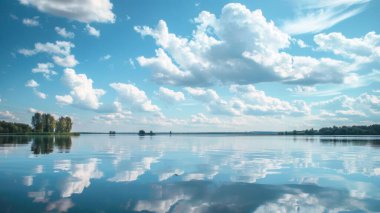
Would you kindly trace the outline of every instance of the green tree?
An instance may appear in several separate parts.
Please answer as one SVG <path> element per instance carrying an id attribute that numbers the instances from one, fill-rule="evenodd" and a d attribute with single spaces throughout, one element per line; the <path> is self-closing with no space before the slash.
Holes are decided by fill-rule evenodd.
<path id="1" fill-rule="evenodd" d="M 43 125 L 42 118 L 42 114 L 37 112 L 37 114 L 36 112 L 32 118 L 32 125 L 35 132 L 43 132 Z"/>
<path id="2" fill-rule="evenodd" d="M 54 132 L 56 126 L 56 122 L 54 117 L 52 115 L 48 114 L 44 114 L 46 113 L 42 114 L 42 120 L 43 132 Z"/>
<path id="3" fill-rule="evenodd" d="M 72 126 L 72 122 L 70 117 L 60 117 L 57 122 L 56 129 L 54 130 L 58 133 L 69 133 L 71 130 Z"/>
<path id="4" fill-rule="evenodd" d="M 65 121 L 66 125 L 65 128 L 65 132 L 67 132 L 67 133 L 71 132 L 72 126 L 73 124 L 71 118 L 67 116 L 66 118 L 65 116 L 66 123 Z"/>

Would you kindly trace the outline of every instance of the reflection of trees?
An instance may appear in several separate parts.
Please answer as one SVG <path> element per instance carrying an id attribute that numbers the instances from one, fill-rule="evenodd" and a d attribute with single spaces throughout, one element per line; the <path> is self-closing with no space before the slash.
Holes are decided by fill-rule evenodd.
<path id="1" fill-rule="evenodd" d="M 0 136 L 0 146 L 6 145 L 9 144 L 14 144 L 12 145 L 19 144 L 28 144 L 30 142 L 31 138 L 32 137 L 26 136 L 12 136 L 9 135 L 5 136 Z"/>
<path id="2" fill-rule="evenodd" d="M 67 153 L 70 152 L 71 147 L 72 143 L 71 137 L 69 136 L 57 136 L 55 139 L 55 146 L 58 148 L 59 152 L 63 152 Z"/>
<path id="3" fill-rule="evenodd" d="M 54 141 L 54 137 L 48 137 L 50 136 L 45 137 L 43 136 L 41 137 L 35 137 L 31 146 L 31 151 L 35 154 L 48 154 L 52 152 L 53 152 L 54 148 L 53 149 Z"/>
<path id="4" fill-rule="evenodd" d="M 370 145 L 375 147 L 379 147 L 380 145 L 380 140 L 376 138 L 370 138 L 372 137 L 366 138 L 338 138 L 332 137 L 334 138 L 321 138 L 320 141 L 322 143 L 349 143 L 355 145 Z"/>
<path id="5" fill-rule="evenodd" d="M 72 143 L 71 138 L 70 136 L 56 136 L 58 137 L 50 136 L 37 136 L 33 138 L 33 141 L 31 147 L 31 151 L 35 154 L 48 154 L 53 152 L 54 150 L 54 146 L 58 147 L 59 152 L 66 152 L 66 153 L 70 151 Z"/>

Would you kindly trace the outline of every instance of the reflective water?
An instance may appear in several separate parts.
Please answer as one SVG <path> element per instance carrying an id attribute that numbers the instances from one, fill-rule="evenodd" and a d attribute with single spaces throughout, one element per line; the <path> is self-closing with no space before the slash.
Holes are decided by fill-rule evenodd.
<path id="1" fill-rule="evenodd" d="M 63 211 L 74 212 L 308 212 L 349 211 L 353 212 L 380 211 L 380 137 L 324 137 L 197 135 L 159 135 L 151 137 L 140 137 L 136 135 L 82 135 L 78 137 L 18 137 L 0 136 L 0 212 L 59 212 Z"/>

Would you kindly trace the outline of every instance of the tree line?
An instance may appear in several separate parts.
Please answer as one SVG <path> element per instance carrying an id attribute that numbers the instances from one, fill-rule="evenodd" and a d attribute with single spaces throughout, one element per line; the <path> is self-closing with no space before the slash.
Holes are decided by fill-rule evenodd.
<path id="1" fill-rule="evenodd" d="M 290 135 L 380 135 L 380 124 L 373 124 L 375 125 L 363 126 L 343 126 L 339 127 L 335 126 L 331 127 L 325 127 L 318 130 L 311 129 L 307 130 L 297 131 L 297 130 L 286 132 L 281 133 L 279 134 Z"/>
<path id="2" fill-rule="evenodd" d="M 32 124 L 34 132 L 38 132 L 51 133 L 55 132 L 58 133 L 69 133 L 71 130 L 73 124 L 71 118 L 69 117 L 61 117 L 56 121 L 53 115 L 42 113 L 42 114 L 37 112 L 33 115 L 32 120 Z"/>
<path id="3" fill-rule="evenodd" d="M 0 133 L 20 133 L 31 132 L 32 130 L 32 128 L 27 124 L 19 123 L 15 123 L 3 121 L 0 121 Z"/>
<path id="4" fill-rule="evenodd" d="M 33 132 L 38 133 L 70 133 L 72 128 L 73 123 L 70 117 L 60 117 L 57 121 L 51 114 L 45 113 L 40 113 L 36 112 L 32 117 L 32 123 L 31 121 L 32 126 L 28 125 L 28 124 L 8 122 L 4 121 L 0 121 L 0 133 L 29 133 Z"/>

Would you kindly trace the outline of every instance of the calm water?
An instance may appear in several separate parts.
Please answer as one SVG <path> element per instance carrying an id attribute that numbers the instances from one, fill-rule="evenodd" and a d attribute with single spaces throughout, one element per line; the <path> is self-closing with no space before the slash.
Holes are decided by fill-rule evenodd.
<path id="1" fill-rule="evenodd" d="M 58 212 L 62 211 L 75 212 L 308 212 L 348 211 L 353 212 L 380 211 L 380 137 L 333 137 L 245 136 L 219 136 L 211 135 L 138 137 L 134 135 L 83 135 L 79 137 L 10 137 L 0 136 L 0 212 Z"/>

